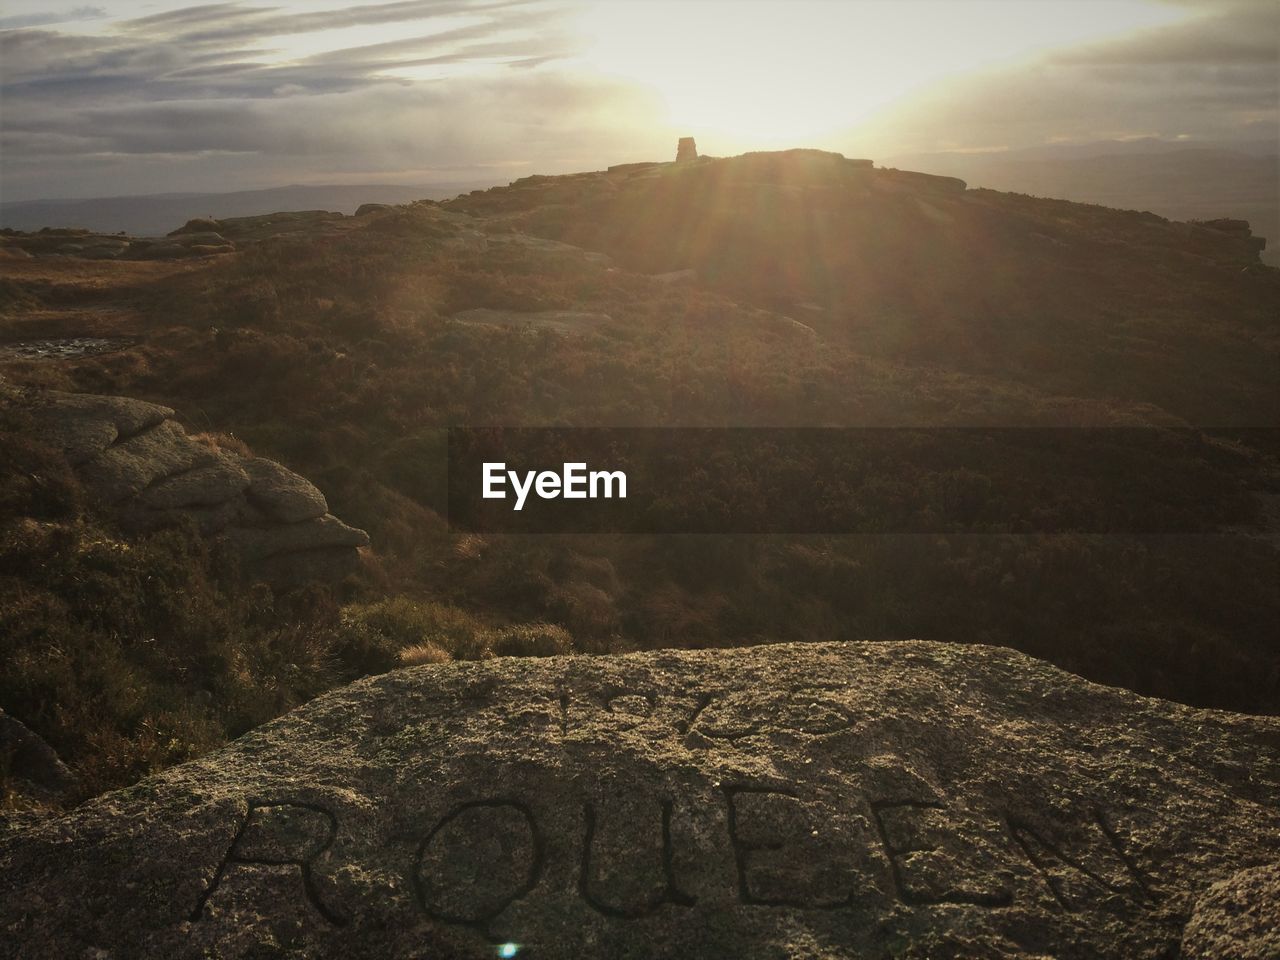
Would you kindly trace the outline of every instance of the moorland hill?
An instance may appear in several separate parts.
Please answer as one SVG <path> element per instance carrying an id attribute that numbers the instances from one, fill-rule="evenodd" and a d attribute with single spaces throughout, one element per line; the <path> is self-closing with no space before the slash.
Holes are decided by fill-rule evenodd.
<path id="1" fill-rule="evenodd" d="M 277 216 L 196 223 L 171 239 L 219 237 L 170 260 L 78 256 L 45 233 L 0 236 L 0 375 L 27 397 L 50 390 L 131 398 L 176 410 L 175 422 L 213 448 L 278 462 L 315 484 L 332 512 L 372 540 L 357 570 L 339 584 L 279 592 L 228 566 L 190 525 L 134 534 L 98 501 L 68 458 L 17 409 L 5 409 L 0 564 L 0 706 L 53 746 L 92 793 L 202 753 L 336 684 L 403 664 L 514 653 L 601 652 L 844 638 L 978 642 L 1014 647 L 1088 678 L 1199 706 L 1280 711 L 1275 625 L 1280 619 L 1280 564 L 1276 526 L 1280 272 L 1257 262 L 1258 242 L 1238 223 L 1181 223 L 1135 212 L 965 188 L 963 183 L 805 150 L 532 178 L 450 200 L 365 209 L 359 216 Z M 908 502 L 922 487 L 974 509 L 926 536 L 499 536 L 449 527 L 442 514 L 446 427 L 543 425 L 940 427 L 887 466 L 845 477 L 842 497 L 874 503 Z M 1143 457 L 1151 485 L 1134 486 L 1124 433 L 1089 451 L 1057 450 L 1034 433 L 1006 468 L 975 457 L 987 428 L 1134 428 L 1159 439 Z M 1090 526 L 1101 489 L 1093 478 L 1158 525 L 1128 536 Z M 1046 512 L 1061 523 L 1053 535 L 1012 521 Z"/>

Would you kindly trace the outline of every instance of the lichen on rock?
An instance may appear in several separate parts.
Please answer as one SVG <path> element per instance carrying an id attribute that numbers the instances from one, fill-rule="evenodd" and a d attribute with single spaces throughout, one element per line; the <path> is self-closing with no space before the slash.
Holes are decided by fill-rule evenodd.
<path id="1" fill-rule="evenodd" d="M 410 668 L 336 690 L 209 756 L 40 823 L 22 823 L 0 842 L 0 925 L 12 956 L 411 958 L 491 956 L 505 942 L 531 957 L 1023 958 L 1254 957 L 1272 941 L 1244 921 L 1277 915 L 1275 872 L 1239 873 L 1280 859 L 1280 720 L 1183 707 L 1092 684 L 1005 648 L 907 642 L 776 645 L 729 651 L 661 651 L 632 656 L 520 658 Z"/>

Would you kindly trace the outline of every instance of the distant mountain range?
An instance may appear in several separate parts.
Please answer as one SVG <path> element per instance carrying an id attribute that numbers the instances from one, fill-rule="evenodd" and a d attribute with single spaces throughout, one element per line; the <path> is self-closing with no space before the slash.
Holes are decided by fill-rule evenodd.
<path id="1" fill-rule="evenodd" d="M 102 233 L 124 232 L 142 236 L 167 234 L 194 217 L 222 218 L 257 215 L 285 210 L 320 209 L 350 214 L 362 203 L 400 204 L 420 199 L 446 199 L 475 188 L 493 186 L 493 180 L 423 185 L 294 185 L 256 190 L 219 193 L 182 193 L 78 199 L 43 199 L 0 203 L 0 226 L 32 231 L 45 227 L 83 227 Z"/>
<path id="2" fill-rule="evenodd" d="M 960 177 L 971 186 L 1098 204 L 1114 208 L 1146 210 L 1174 220 L 1229 218 L 1248 219 L 1255 235 L 1269 238 L 1263 261 L 1280 266 L 1280 149 L 1274 141 L 1181 142 L 1147 138 L 1138 140 L 1040 146 L 1023 150 L 988 153 L 929 153 L 898 156 L 885 160 L 886 165 Z"/>

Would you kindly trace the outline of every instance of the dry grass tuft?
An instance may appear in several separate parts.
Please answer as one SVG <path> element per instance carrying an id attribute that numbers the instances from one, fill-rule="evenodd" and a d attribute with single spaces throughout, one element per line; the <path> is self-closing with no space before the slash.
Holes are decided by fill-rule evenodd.
<path id="1" fill-rule="evenodd" d="M 412 666 L 428 664 L 436 664 L 449 662 L 453 659 L 448 652 L 433 642 L 423 642 L 402 649 L 399 654 L 400 663 L 404 666 Z"/>

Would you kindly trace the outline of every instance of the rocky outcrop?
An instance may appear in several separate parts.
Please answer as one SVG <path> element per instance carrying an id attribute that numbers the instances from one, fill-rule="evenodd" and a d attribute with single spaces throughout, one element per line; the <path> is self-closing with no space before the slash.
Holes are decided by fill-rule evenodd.
<path id="1" fill-rule="evenodd" d="M 1228 248 L 1233 248 L 1240 259 L 1249 262 L 1259 262 L 1262 251 L 1266 249 L 1267 241 L 1265 237 L 1254 237 L 1249 222 L 1241 219 L 1220 218 L 1206 221 L 1189 221 L 1192 243 L 1209 234 L 1215 247 L 1220 247 L 1224 241 Z"/>
<path id="2" fill-rule="evenodd" d="M 493 957 L 498 944 L 529 957 L 978 958 L 1275 960 L 1272 919 L 1280 913 L 1274 865 L 1280 861 L 1280 720 L 1193 709 L 1091 684 L 1007 649 L 916 643 L 763 646 L 735 651 L 663 651 L 624 657 L 513 659 L 410 668 L 337 690 L 209 756 L 40 823 L 16 825 L 0 843 L 0 930 L 9 957 L 325 958 Z"/>
<path id="3" fill-rule="evenodd" d="M 877 176 L 874 182 L 876 188 L 883 191 L 934 194 L 963 194 L 967 188 L 966 182 L 958 178 L 921 173 L 890 168 L 886 169 L 877 170 Z"/>
<path id="4" fill-rule="evenodd" d="M 212 231 L 194 231 L 189 229 L 193 223 L 211 223 L 211 221 L 194 221 L 164 238 L 141 238 L 115 234 L 99 234 L 76 228 L 47 228 L 31 233 L 8 231 L 4 238 L 4 246 L 35 256 L 51 255 L 98 260 L 169 260 L 233 252 L 236 246 L 220 234 Z"/>
<path id="5" fill-rule="evenodd" d="M 194 231 L 178 234 L 172 234 L 163 240 L 151 241 L 135 241 L 134 247 L 131 251 L 135 258 L 146 259 L 180 259 L 192 256 L 198 256 L 233 252 L 236 246 L 220 233 L 211 231 Z"/>
<path id="6" fill-rule="evenodd" d="M 655 161 L 641 161 L 639 162 L 634 162 L 610 165 L 607 169 L 607 173 L 614 174 L 630 174 L 650 172 L 663 165 Z"/>
<path id="7" fill-rule="evenodd" d="M 677 163 L 691 162 L 699 158 L 694 137 L 681 137 L 678 142 L 676 160 Z"/>
<path id="8" fill-rule="evenodd" d="M 272 518 L 287 524 L 294 524 L 311 519 L 324 517 L 328 511 L 327 503 L 322 493 L 310 482 L 277 463 L 263 458 L 257 458 L 244 461 L 244 465 L 249 481 L 245 484 L 249 498 Z"/>
<path id="9" fill-rule="evenodd" d="M 215 232 L 220 228 L 217 220 L 210 218 L 194 218 L 187 221 L 183 226 L 171 231 L 167 236 L 171 237 L 180 236 L 186 234 Z"/>
<path id="10" fill-rule="evenodd" d="M 315 579 L 337 579 L 349 573 L 358 563 L 358 549 L 369 544 L 367 535 L 330 515 L 324 495 L 307 480 L 270 459 L 241 456 L 189 438 L 170 408 L 128 398 L 81 395 L 49 391 L 30 397 L 10 396 L 7 402 L 21 404 L 42 441 L 62 451 L 93 499 L 113 509 L 130 526 L 145 530 L 190 517 L 201 529 L 235 551 L 249 573 L 283 584 Z"/>
<path id="11" fill-rule="evenodd" d="M 56 337 L 12 342 L 0 345 L 0 361 L 17 360 L 57 361 L 104 354 L 128 348 L 135 341 L 122 337 Z"/>
<path id="12" fill-rule="evenodd" d="M 203 218 L 193 219 L 162 237 L 136 237 L 123 234 L 98 234 L 83 228 L 46 228 L 32 232 L 5 229 L 0 232 L 0 258 L 36 256 L 55 256 L 104 260 L 176 260 L 230 253 L 261 241 L 281 237 L 313 239 L 341 234 L 344 229 L 357 225 L 358 218 L 376 209 L 392 209 L 383 204 L 363 204 L 357 212 L 357 217 L 347 217 L 340 213 L 320 210 L 277 212 L 263 215 L 217 219 Z"/>
<path id="13" fill-rule="evenodd" d="M 612 318 L 607 314 L 584 311 L 553 310 L 524 312 L 486 308 L 476 308 L 459 312 L 449 319 L 455 322 L 469 325 L 526 328 L 545 330 L 568 334 L 595 331 L 612 323 Z"/>

